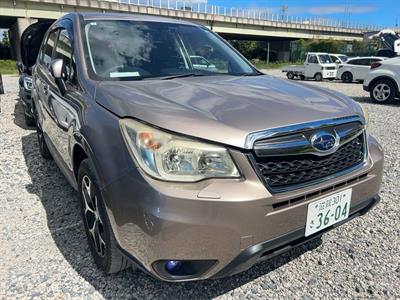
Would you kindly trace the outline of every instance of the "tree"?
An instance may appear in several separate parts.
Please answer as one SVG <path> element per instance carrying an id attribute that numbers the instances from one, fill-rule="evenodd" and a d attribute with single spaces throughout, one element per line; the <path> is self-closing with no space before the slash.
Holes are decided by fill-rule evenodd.
<path id="1" fill-rule="evenodd" d="M 2 46 L 9 47 L 10 44 L 9 39 L 8 32 L 9 31 L 5 30 L 3 32 L 2 42 L 0 42 L 4 45 Z"/>

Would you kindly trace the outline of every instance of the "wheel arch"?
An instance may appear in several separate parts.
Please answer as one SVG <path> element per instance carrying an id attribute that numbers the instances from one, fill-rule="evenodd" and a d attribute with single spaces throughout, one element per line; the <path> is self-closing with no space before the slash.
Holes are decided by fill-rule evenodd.
<path id="1" fill-rule="evenodd" d="M 76 179 L 78 179 L 78 176 L 79 168 L 83 160 L 89 157 L 85 150 L 84 149 L 80 144 L 75 144 L 75 146 L 73 148 L 72 155 L 72 159 L 73 171 Z"/>
<path id="2" fill-rule="evenodd" d="M 369 83 L 368 88 L 370 91 L 372 88 L 378 81 L 383 80 L 387 80 L 394 84 L 394 85 L 396 89 L 396 94 L 398 95 L 400 94 L 399 87 L 397 83 L 394 79 L 389 76 L 380 76 L 375 78 Z"/>

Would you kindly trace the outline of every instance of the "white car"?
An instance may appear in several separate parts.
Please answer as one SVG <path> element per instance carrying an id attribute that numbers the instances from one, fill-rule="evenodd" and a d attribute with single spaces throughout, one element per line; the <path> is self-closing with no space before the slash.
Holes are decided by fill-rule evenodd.
<path id="1" fill-rule="evenodd" d="M 389 103 L 394 102 L 396 98 L 400 97 L 400 57 L 389 59 L 383 61 L 372 64 L 371 69 L 364 81 L 363 87 L 365 91 L 369 91 L 371 97 L 375 102 L 380 103 Z"/>
<path id="2" fill-rule="evenodd" d="M 345 63 L 339 65 L 337 73 L 336 78 L 341 80 L 346 83 L 350 83 L 354 81 L 360 82 L 364 81 L 370 69 L 371 64 L 376 62 L 380 62 L 384 60 L 384 57 L 376 57 L 370 56 L 372 57 L 359 57 L 351 58 Z"/>
<path id="3" fill-rule="evenodd" d="M 194 69 L 205 70 L 213 72 L 217 72 L 218 70 L 215 65 L 211 63 L 203 57 L 201 56 L 190 56 L 191 61 Z"/>
<path id="4" fill-rule="evenodd" d="M 337 64 L 342 64 L 346 62 L 349 58 L 347 55 L 341 54 L 333 54 L 329 53 L 329 55 L 332 61 Z"/>
<path id="5" fill-rule="evenodd" d="M 290 65 L 282 67 L 282 72 L 286 73 L 288 79 L 293 79 L 297 77 L 303 80 L 307 78 L 313 78 L 317 81 L 321 81 L 323 79 L 327 79 L 331 80 L 335 79 L 336 75 L 336 64 L 332 62 L 331 58 L 327 53 L 309 52 L 303 65 Z"/>

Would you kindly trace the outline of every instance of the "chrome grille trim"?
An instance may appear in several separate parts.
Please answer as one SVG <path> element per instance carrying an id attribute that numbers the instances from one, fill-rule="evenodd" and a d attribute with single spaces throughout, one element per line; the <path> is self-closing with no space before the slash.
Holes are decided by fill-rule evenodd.
<path id="1" fill-rule="evenodd" d="M 309 137 L 321 129 L 319 128 L 312 130 L 283 135 L 269 139 L 257 141 L 252 152 L 248 156 L 256 172 L 269 191 L 273 193 L 280 193 L 300 189 L 312 185 L 322 183 L 364 168 L 367 164 L 368 158 L 368 138 L 363 122 L 359 121 L 348 122 L 330 128 L 325 126 L 321 127 L 323 131 L 336 130 L 335 132 L 340 136 L 340 145 L 334 152 L 324 156 L 316 154 L 314 149 L 310 149 Z M 344 148 L 348 147 L 352 148 L 354 143 L 362 143 L 361 147 L 345 153 L 351 157 L 346 164 L 339 161 L 336 151 L 343 151 Z M 292 168 L 290 161 L 300 164 L 304 163 L 309 165 L 303 170 Z M 282 168 L 282 172 L 278 169 L 272 173 L 270 168 L 275 167 L 283 167 L 279 164 L 289 165 L 289 169 Z M 324 170 L 319 166 L 318 160 L 327 160 L 326 167 L 322 166 Z M 283 145 L 287 146 L 284 152 L 278 147 Z M 356 158 L 354 157 L 352 153 L 359 153 Z M 306 177 L 297 179 L 298 175 Z M 334 167 L 338 164 L 342 165 L 339 167 Z M 339 157 L 346 157 L 339 154 Z M 274 162 L 277 163 L 274 167 Z"/>
<path id="2" fill-rule="evenodd" d="M 340 118 L 324 120 L 317 121 L 304 123 L 282 127 L 268 129 L 251 133 L 247 136 L 244 147 L 249 150 L 253 149 L 254 145 L 256 141 L 263 140 L 269 138 L 298 133 L 310 130 L 320 129 L 321 128 L 343 124 L 353 122 L 359 122 L 363 125 L 366 125 L 365 119 L 358 115 L 353 115 Z"/>
<path id="3" fill-rule="evenodd" d="M 276 156 L 296 155 L 303 154 L 311 154 L 319 156 L 324 156 L 329 155 L 337 151 L 338 148 L 362 134 L 365 127 L 358 122 L 352 122 L 337 126 L 326 131 L 333 133 L 339 140 L 338 146 L 324 153 L 317 151 L 311 146 L 310 133 L 300 133 L 258 141 L 254 145 L 254 151 L 257 157 Z"/>

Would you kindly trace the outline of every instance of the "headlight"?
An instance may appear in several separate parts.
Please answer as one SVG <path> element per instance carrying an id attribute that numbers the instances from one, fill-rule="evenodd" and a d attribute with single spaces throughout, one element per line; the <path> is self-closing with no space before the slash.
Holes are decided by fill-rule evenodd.
<path id="1" fill-rule="evenodd" d="M 32 89 L 32 81 L 31 77 L 26 77 L 25 75 L 23 82 L 24 88 L 29 91 L 33 90 Z"/>
<path id="2" fill-rule="evenodd" d="M 206 178 L 225 177 L 241 177 L 226 148 L 195 141 L 187 138 L 171 134 L 154 128 L 132 119 L 121 119 L 120 126 L 124 139 L 131 154 L 143 170 L 150 175 L 161 180 L 171 181 L 192 182 L 201 180 Z"/>

